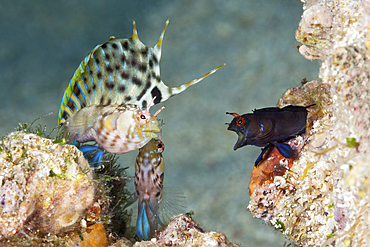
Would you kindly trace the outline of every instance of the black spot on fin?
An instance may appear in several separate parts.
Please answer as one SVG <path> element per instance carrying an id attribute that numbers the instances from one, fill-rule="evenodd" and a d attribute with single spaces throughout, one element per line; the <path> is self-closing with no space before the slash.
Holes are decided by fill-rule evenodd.
<path id="1" fill-rule="evenodd" d="M 160 90 L 156 87 L 154 87 L 151 92 L 151 94 L 153 98 L 156 97 L 154 101 L 154 104 L 157 104 L 161 102 L 162 98 L 162 96 Z"/>

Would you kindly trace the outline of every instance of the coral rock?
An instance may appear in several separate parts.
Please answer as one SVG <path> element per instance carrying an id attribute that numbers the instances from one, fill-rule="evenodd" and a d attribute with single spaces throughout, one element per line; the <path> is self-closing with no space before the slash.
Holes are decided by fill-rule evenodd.
<path id="1" fill-rule="evenodd" d="M 278 103 L 282 105 L 289 104 L 300 105 L 307 102 L 316 104 L 308 119 L 307 142 L 289 170 L 282 176 L 276 176 L 266 182 L 255 187 L 249 207 L 252 214 L 270 224 L 284 233 L 295 246 L 369 246 L 370 240 L 369 230 L 370 224 L 370 191 L 369 187 L 370 175 L 370 117 L 370 57 L 366 46 L 368 27 L 370 18 L 369 1 L 346 1 L 332 0 L 330 1 L 307 1 L 307 11 L 314 6 L 322 6 L 328 9 L 333 16 L 331 25 L 321 25 L 320 29 L 330 33 L 317 32 L 316 38 L 325 39 L 326 46 L 316 47 L 323 56 L 319 75 L 321 82 L 314 81 L 297 88 L 289 90 Z M 302 20 L 299 32 L 303 35 L 307 35 L 302 29 L 306 20 Z M 315 14 L 323 15 L 326 11 Z M 299 40 L 305 44 L 305 40 Z"/>
<path id="2" fill-rule="evenodd" d="M 229 242 L 226 237 L 223 233 L 219 233 L 212 231 L 205 232 L 200 228 L 196 225 L 195 221 L 192 220 L 190 216 L 184 215 L 179 215 L 172 220 L 166 228 L 166 229 L 159 233 L 159 237 L 154 238 L 150 241 L 144 241 L 136 243 L 133 247 L 150 246 L 202 246 L 206 247 L 217 246 L 224 246 L 237 247 L 237 245 Z"/>
<path id="3" fill-rule="evenodd" d="M 324 5 L 318 4 L 313 4 L 306 9 L 303 14 L 300 26 L 296 33 L 296 39 L 303 44 L 299 49 L 299 52 L 306 58 L 310 60 L 322 60 L 327 54 L 327 49 L 331 44 L 329 40 L 332 34 L 332 30 L 331 29 L 333 20 L 333 16 L 330 9 Z"/>
<path id="4" fill-rule="evenodd" d="M 128 239 L 121 237 L 123 238 L 121 238 L 117 241 L 114 243 L 108 246 L 111 247 L 132 247 L 133 245 Z"/>
<path id="5" fill-rule="evenodd" d="M 10 238 L 20 232 L 24 232 L 25 227 L 27 232 L 39 232 L 56 234 L 73 228 L 78 222 L 85 210 L 92 204 L 94 197 L 94 185 L 92 179 L 92 172 L 87 162 L 80 151 L 76 147 L 69 145 L 54 144 L 51 140 L 40 137 L 36 135 L 22 132 L 12 132 L 0 142 L 0 240 Z"/>

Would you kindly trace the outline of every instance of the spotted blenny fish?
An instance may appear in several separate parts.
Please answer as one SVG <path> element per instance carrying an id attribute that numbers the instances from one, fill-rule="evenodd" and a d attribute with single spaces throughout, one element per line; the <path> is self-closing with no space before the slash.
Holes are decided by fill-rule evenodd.
<path id="1" fill-rule="evenodd" d="M 135 180 L 134 184 L 136 189 L 135 196 L 138 200 L 138 215 L 136 229 L 136 234 L 140 240 L 147 240 L 153 236 L 159 224 L 163 224 L 158 215 L 159 203 L 162 198 L 162 194 L 164 175 L 164 167 L 165 169 L 164 160 L 162 154 L 164 150 L 164 145 L 162 141 L 153 139 L 152 138 L 144 147 L 140 149 L 135 164 Z"/>
<path id="2" fill-rule="evenodd" d="M 71 116 L 67 121 L 67 128 L 70 140 L 76 140 L 79 142 L 95 141 L 103 148 L 110 153 L 120 154 L 140 148 L 146 144 L 150 139 L 155 138 L 160 131 L 158 123 L 157 115 L 163 108 L 159 110 L 154 114 L 150 114 L 149 110 L 153 103 L 151 103 L 145 110 L 141 110 L 132 105 L 92 105 L 81 109 Z"/>
<path id="3" fill-rule="evenodd" d="M 185 197 L 182 191 L 178 189 L 169 187 L 163 187 L 164 173 L 165 164 L 162 154 L 164 150 L 164 145 L 159 136 L 159 139 L 151 139 L 144 147 L 140 149 L 135 164 L 135 179 L 134 183 L 136 189 L 134 197 L 134 201 L 138 199 L 138 214 L 136 228 L 136 234 L 140 240 L 149 240 L 155 233 L 159 226 L 163 226 L 169 221 L 171 217 L 185 210 Z"/>
<path id="4" fill-rule="evenodd" d="M 137 233 L 140 239 L 147 239 L 154 234 L 160 219 L 157 213 L 162 196 L 164 164 L 159 141 L 152 138 L 157 138 L 160 131 L 157 116 L 163 107 L 153 115 L 149 111 L 151 106 L 164 101 L 173 96 L 182 92 L 215 72 L 225 64 L 219 66 L 199 78 L 178 87 L 170 88 L 164 84 L 160 77 L 160 64 L 162 41 L 169 21 L 168 19 L 157 43 L 153 48 L 146 47 L 138 38 L 135 22 L 133 22 L 133 36 L 128 39 L 119 39 L 112 36 L 109 41 L 94 48 L 92 52 L 87 55 L 75 72 L 63 96 L 58 117 L 58 124 L 66 129 L 70 142 L 75 141 L 79 142 L 96 141 L 101 148 L 109 152 L 119 154 L 131 151 L 136 149 L 140 149 L 136 164 L 137 170 L 135 178 L 135 184 L 139 201 L 139 215 L 137 225 Z M 97 150 L 94 160 L 98 163 L 104 153 L 98 147 L 85 145 L 80 148 L 85 155 Z"/>

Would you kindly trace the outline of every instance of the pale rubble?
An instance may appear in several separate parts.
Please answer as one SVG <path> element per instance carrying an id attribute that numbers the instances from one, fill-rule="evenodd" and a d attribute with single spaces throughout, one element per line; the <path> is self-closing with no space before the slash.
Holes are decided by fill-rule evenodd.
<path id="1" fill-rule="evenodd" d="M 190 216 L 181 214 L 173 218 L 167 227 L 162 231 L 161 231 L 157 237 L 147 241 L 138 242 L 133 245 L 135 247 L 141 247 L 148 246 L 146 247 L 169 246 L 192 246 L 207 247 L 218 246 L 237 247 L 237 245 L 229 242 L 224 234 L 213 231 L 203 231 Z"/>
<path id="2" fill-rule="evenodd" d="M 299 92 L 313 83 L 329 86 L 331 92 L 325 96 L 328 102 L 320 103 L 322 113 L 309 129 L 308 140 L 292 167 L 285 172 L 284 176 L 275 177 L 273 183 L 260 186 L 252 193 L 249 208 L 254 216 L 262 219 L 282 231 L 295 246 L 370 246 L 369 228 L 370 224 L 369 211 L 370 191 L 369 187 L 370 171 L 370 129 L 370 70 L 369 55 L 367 47 L 370 6 L 368 1 L 355 1 L 324 0 L 320 1 L 303 1 L 305 10 L 296 36 L 297 40 L 321 55 L 301 54 L 311 61 L 314 55 L 322 62 L 319 74 L 320 82 L 311 82 L 301 87 L 289 90 L 279 102 L 279 106 L 289 104 L 301 104 L 315 96 L 307 94 L 304 98 Z M 259 206 L 260 200 L 266 204 L 263 212 Z M 265 192 L 265 197 L 261 196 Z"/>

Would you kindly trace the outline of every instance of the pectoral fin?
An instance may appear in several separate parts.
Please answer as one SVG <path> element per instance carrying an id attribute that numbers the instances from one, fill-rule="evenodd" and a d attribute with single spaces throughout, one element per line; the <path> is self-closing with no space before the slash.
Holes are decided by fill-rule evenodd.
<path id="1" fill-rule="evenodd" d="M 280 143 L 276 142 L 272 143 L 272 145 L 273 145 L 277 148 L 281 155 L 285 157 L 286 158 L 291 158 L 296 155 L 295 154 L 291 147 L 287 144 Z"/>

